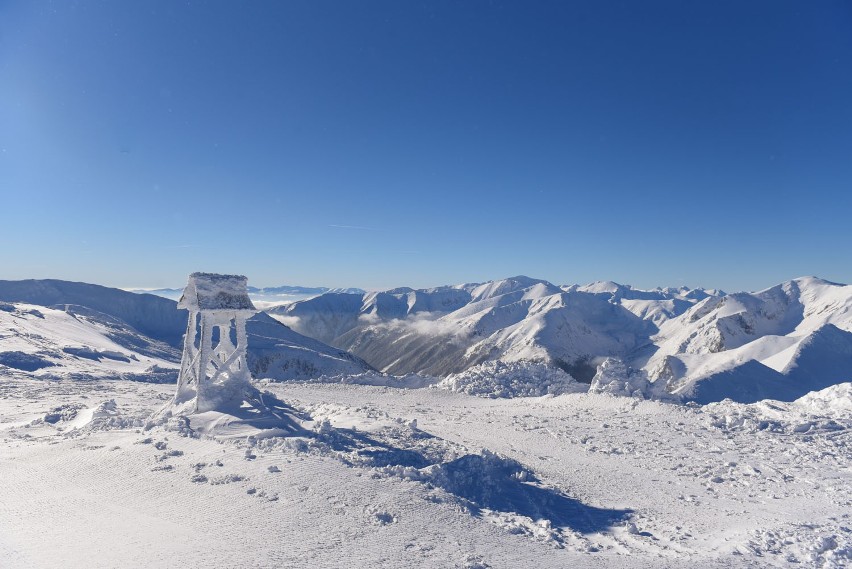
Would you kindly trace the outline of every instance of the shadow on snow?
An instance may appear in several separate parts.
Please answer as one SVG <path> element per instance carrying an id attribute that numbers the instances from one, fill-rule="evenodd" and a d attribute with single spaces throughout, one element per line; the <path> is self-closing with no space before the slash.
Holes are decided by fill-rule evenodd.
<path id="1" fill-rule="evenodd" d="M 453 455 L 447 461 L 448 450 L 441 439 L 415 429 L 406 434 L 403 441 L 384 441 L 370 434 L 348 429 L 335 429 L 321 438 L 335 450 L 349 453 L 354 459 L 349 463 L 372 467 L 403 467 L 405 477 L 442 489 L 456 497 L 475 515 L 480 515 L 483 509 L 519 514 L 535 520 L 549 520 L 552 526 L 566 528 L 581 533 L 591 533 L 604 531 L 633 512 L 629 509 L 612 509 L 589 506 L 555 489 L 543 485 L 528 468 L 513 459 L 487 451 L 477 454 Z M 415 449 L 397 447 L 400 442 Z"/>

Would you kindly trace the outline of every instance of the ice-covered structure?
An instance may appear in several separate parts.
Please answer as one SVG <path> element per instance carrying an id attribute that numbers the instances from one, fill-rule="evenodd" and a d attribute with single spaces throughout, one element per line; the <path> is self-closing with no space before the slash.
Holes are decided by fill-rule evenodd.
<path id="1" fill-rule="evenodd" d="M 191 274 L 187 285 L 177 307 L 188 309 L 189 315 L 177 388 L 172 405 L 173 410 L 193 413 L 208 411 L 233 400 L 241 400 L 251 380 L 251 375 L 246 362 L 247 337 L 246 332 L 246 321 L 256 310 L 248 295 L 246 276 L 226 275 L 196 272 Z"/>

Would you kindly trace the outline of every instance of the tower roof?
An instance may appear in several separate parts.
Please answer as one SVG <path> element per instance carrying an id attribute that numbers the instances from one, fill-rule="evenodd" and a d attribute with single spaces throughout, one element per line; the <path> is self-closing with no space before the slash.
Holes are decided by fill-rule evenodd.
<path id="1" fill-rule="evenodd" d="M 177 307 L 196 311 L 201 310 L 256 310 L 248 295 L 247 288 L 247 277 L 240 275 L 227 275 L 197 272 L 190 275 L 187 285 Z"/>

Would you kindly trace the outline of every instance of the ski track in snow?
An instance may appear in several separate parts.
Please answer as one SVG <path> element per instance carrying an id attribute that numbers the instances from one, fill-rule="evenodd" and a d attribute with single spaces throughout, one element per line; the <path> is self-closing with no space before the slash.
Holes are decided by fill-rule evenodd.
<path id="1" fill-rule="evenodd" d="M 4 567 L 467 567 L 842 567 L 852 564 L 852 475 L 850 471 L 852 414 L 839 408 L 831 417 L 816 415 L 818 397 L 808 405 L 716 403 L 702 408 L 594 394 L 570 394 L 535 398 L 487 399 L 435 389 L 406 390 L 358 385 L 294 383 L 266 385 L 282 400 L 311 414 L 319 429 L 314 440 L 273 438 L 256 442 L 187 437 L 165 427 L 141 428 L 142 421 L 171 395 L 172 386 L 116 381 L 42 381 L 4 377 L 0 383 L 0 549 Z M 108 400 L 114 400 L 122 419 L 111 426 L 58 430 Z M 499 467 L 522 464 L 541 484 L 501 477 Z M 534 510 L 544 512 L 564 525 L 533 519 Z M 38 420 L 61 405 L 50 423 Z M 495 483 L 496 494 L 478 492 Z M 465 463 L 482 470 L 464 471 Z"/>

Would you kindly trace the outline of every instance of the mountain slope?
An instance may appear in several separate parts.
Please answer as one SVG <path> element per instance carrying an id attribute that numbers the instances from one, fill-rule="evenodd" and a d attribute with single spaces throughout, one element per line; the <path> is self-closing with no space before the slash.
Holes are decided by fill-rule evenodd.
<path id="1" fill-rule="evenodd" d="M 120 320 L 88 308 L 68 305 L 64 310 L 27 304 L 13 304 L 1 303 L 0 308 L 0 368 L 5 367 L 8 373 L 52 379 L 57 378 L 83 379 L 109 377 L 159 382 L 176 380 L 180 353 L 176 348 L 143 335 Z"/>
<path id="2" fill-rule="evenodd" d="M 260 313 L 255 315 L 246 322 L 248 340 L 247 361 L 253 377 L 280 380 L 307 379 L 325 376 L 349 375 L 371 371 L 372 367 L 362 360 L 345 351 L 336 349 L 320 342 L 297 333 L 264 313 Z"/>
<path id="3" fill-rule="evenodd" d="M 0 340 L 0 351 L 22 353 L 3 356 L 0 362 L 24 372 L 46 374 L 119 376 L 123 373 L 140 373 L 152 365 L 168 368 L 176 367 L 180 360 L 181 339 L 186 327 L 187 311 L 177 309 L 176 302 L 151 295 L 141 295 L 91 284 L 51 281 L 0 281 L 0 299 L 28 298 L 31 305 L 3 304 L 10 308 L 4 312 L 5 332 Z M 304 379 L 326 375 L 354 374 L 372 370 L 370 366 L 358 358 L 295 332 L 262 312 L 247 320 L 247 360 L 254 376 L 279 380 Z M 44 323 L 34 312 L 51 317 Z M 79 325 L 69 325 L 69 318 L 74 319 Z M 146 362 L 142 367 L 131 362 Z M 114 351 L 116 358 L 108 357 Z"/>
<path id="4" fill-rule="evenodd" d="M 383 371 L 399 374 L 414 372 L 441 376 L 462 371 L 474 365 L 491 360 L 515 361 L 528 360 L 553 364 L 590 378 L 594 371 L 590 364 L 595 358 L 614 354 L 624 357 L 645 345 L 649 336 L 657 330 L 656 326 L 606 298 L 577 290 L 567 291 L 545 281 L 520 276 L 493 282 L 418 290 L 398 289 L 363 295 L 327 295 L 270 310 L 274 315 L 300 332 L 356 354 Z"/>
<path id="5" fill-rule="evenodd" d="M 64 305 L 68 304 L 86 307 L 119 319 L 143 334 L 164 342 L 174 347 L 180 347 L 182 334 L 186 325 L 186 313 L 175 311 L 175 302 L 149 294 L 133 294 L 120 290 L 92 284 L 49 279 L 42 280 L 0 281 L 0 301 L 25 303 L 44 306 Z"/>
<path id="6" fill-rule="evenodd" d="M 644 365 L 652 379 L 662 379 L 670 383 L 670 390 L 684 393 L 692 391 L 691 384 L 718 381 L 718 377 L 739 377 L 739 381 L 753 383 L 757 380 L 734 370 L 749 362 L 756 362 L 776 373 L 778 382 L 791 382 L 789 389 L 779 386 L 778 399 L 790 400 L 791 393 L 797 396 L 852 378 L 852 287 L 804 276 L 755 293 L 739 293 L 705 299 L 676 319 L 670 320 L 661 325 L 659 334 L 652 339 L 658 349 Z M 760 378 L 772 375 L 760 367 Z"/>
<path id="7" fill-rule="evenodd" d="M 724 293 L 717 290 L 678 288 L 641 290 L 609 281 L 558 287 L 544 281 L 521 276 L 497 281 L 418 290 L 401 288 L 361 295 L 326 295 L 271 310 L 271 314 L 300 332 L 356 354 L 380 370 L 395 374 L 416 373 L 444 376 L 490 361 L 536 361 L 560 367 L 582 381 L 589 381 L 603 358 L 614 357 L 648 374 L 650 381 L 663 381 L 668 392 L 705 401 L 730 397 L 746 403 L 771 394 L 787 400 L 851 377 L 852 288 L 811 277 L 795 279 L 756 293 Z"/>

